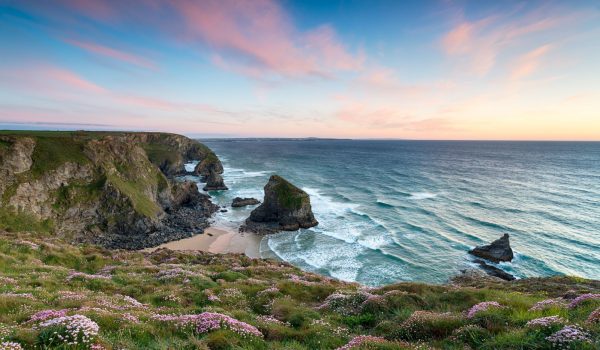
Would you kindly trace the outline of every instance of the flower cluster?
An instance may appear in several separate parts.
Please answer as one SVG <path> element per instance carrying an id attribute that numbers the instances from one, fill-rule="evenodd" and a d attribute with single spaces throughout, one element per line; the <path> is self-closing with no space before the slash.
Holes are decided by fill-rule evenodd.
<path id="1" fill-rule="evenodd" d="M 571 301 L 568 306 L 570 308 L 574 308 L 576 307 L 580 304 L 586 301 L 600 299 L 600 294 L 588 293 L 579 296 Z"/>
<path id="2" fill-rule="evenodd" d="M 181 298 L 174 294 L 175 293 L 170 293 L 172 294 L 166 295 L 167 296 L 163 297 L 163 300 L 168 301 L 179 303 L 181 302 Z"/>
<path id="3" fill-rule="evenodd" d="M 0 276 L 0 283 L 5 284 L 17 284 L 17 282 L 14 278 L 2 276 Z"/>
<path id="4" fill-rule="evenodd" d="M 540 311 L 548 308 L 555 307 L 565 307 L 566 303 L 565 299 L 561 298 L 554 298 L 552 299 L 548 299 L 538 302 L 532 306 L 529 310 L 530 311 Z"/>
<path id="5" fill-rule="evenodd" d="M 345 315 L 349 315 L 354 314 L 360 311 L 363 305 L 371 296 L 373 295 L 365 292 L 359 291 L 359 292 L 348 294 L 344 294 L 339 292 L 335 292 L 331 294 L 325 299 L 324 303 L 319 306 L 318 305 L 318 309 L 328 309 Z"/>
<path id="6" fill-rule="evenodd" d="M 138 318 L 130 313 L 125 313 L 121 315 L 123 319 L 132 323 L 136 323 L 136 324 L 140 322 Z"/>
<path id="7" fill-rule="evenodd" d="M 12 332 L 12 328 L 7 325 L 0 323 L 0 341 L 4 340 L 4 338 L 8 336 Z"/>
<path id="8" fill-rule="evenodd" d="M 107 280 L 111 278 L 111 277 L 103 275 L 97 274 L 89 274 L 81 272 L 75 271 L 71 271 L 67 277 L 66 276 L 66 281 L 70 281 L 76 278 L 87 279 L 100 279 Z"/>
<path id="9" fill-rule="evenodd" d="M 258 292 L 257 295 L 260 296 L 270 294 L 275 294 L 279 292 L 280 290 L 275 286 L 273 286 L 271 287 Z"/>
<path id="10" fill-rule="evenodd" d="M 18 293 L 7 292 L 0 294 L 0 297 L 19 298 L 27 299 L 31 300 L 35 300 L 35 297 L 30 293 Z"/>
<path id="11" fill-rule="evenodd" d="M 98 335 L 99 327 L 96 323 L 87 317 L 82 315 L 74 315 L 72 316 L 65 316 L 52 319 L 43 322 L 39 325 L 39 329 L 54 328 L 62 330 L 52 333 L 51 338 L 51 342 L 60 342 L 71 345 L 80 344 L 91 344 L 92 340 Z"/>
<path id="12" fill-rule="evenodd" d="M 600 307 L 598 308 L 592 312 L 590 314 L 586 321 L 586 322 L 591 324 L 600 323 Z"/>
<path id="13" fill-rule="evenodd" d="M 290 281 L 301 284 L 307 286 L 311 286 L 319 283 L 317 282 L 308 281 L 299 276 L 295 274 L 289 274 L 288 276 L 290 280 Z"/>
<path id="14" fill-rule="evenodd" d="M 159 271 L 155 277 L 159 280 L 168 280 L 177 278 L 182 277 L 203 277 L 203 275 L 201 274 L 188 271 L 180 267 L 176 267 L 171 269 Z"/>
<path id="15" fill-rule="evenodd" d="M 70 291 L 60 291 L 58 292 L 59 300 L 72 300 L 79 301 L 84 300 L 87 298 L 87 294 Z"/>
<path id="16" fill-rule="evenodd" d="M 1 343 L 0 344 L 0 350 L 23 350 L 23 348 L 19 343 L 13 342 L 3 342 Z"/>
<path id="17" fill-rule="evenodd" d="M 62 317 L 66 315 L 68 311 L 67 309 L 57 310 L 53 310 L 49 309 L 51 310 L 43 310 L 36 313 L 31 316 L 28 322 L 35 323 L 41 322 L 46 320 L 51 319 Z"/>
<path id="18" fill-rule="evenodd" d="M 380 337 L 370 336 L 366 335 L 368 336 L 357 336 L 353 338 L 350 342 L 343 346 L 336 349 L 337 350 L 349 350 L 360 346 L 366 343 L 385 343 L 386 341 L 385 339 Z"/>
<path id="19" fill-rule="evenodd" d="M 531 320 L 527 322 L 526 327 L 533 328 L 545 328 L 566 323 L 566 320 L 562 318 L 559 316 L 547 316 L 549 317 L 544 317 Z"/>
<path id="20" fill-rule="evenodd" d="M 591 340 L 590 335 L 579 327 L 569 325 L 548 337 L 545 339 L 552 343 L 554 347 L 561 348 L 566 348 L 573 342 L 590 342 Z"/>
<path id="21" fill-rule="evenodd" d="M 145 305 L 134 298 L 129 296 L 123 296 L 123 300 L 129 304 L 133 307 L 138 308 L 146 308 L 146 305 Z"/>
<path id="22" fill-rule="evenodd" d="M 264 335 L 255 327 L 251 325 L 233 318 L 229 316 L 218 313 L 204 312 L 197 315 L 154 315 L 152 319 L 160 321 L 173 322 L 182 328 L 192 327 L 194 331 L 200 334 L 206 333 L 218 329 L 228 329 L 237 333 L 243 336 L 250 335 L 260 337 Z"/>
<path id="23" fill-rule="evenodd" d="M 500 308 L 504 307 L 497 302 L 495 301 L 491 301 L 489 302 L 482 302 L 475 305 L 470 308 L 467 313 L 467 318 L 473 318 L 476 314 L 480 312 L 485 311 L 491 308 Z"/>
<path id="24" fill-rule="evenodd" d="M 271 315 L 261 315 L 257 317 L 256 320 L 260 322 L 276 324 L 289 326 L 289 324 L 288 322 L 284 322 L 280 320 L 277 319 Z"/>
<path id="25" fill-rule="evenodd" d="M 17 243 L 15 244 L 23 245 L 35 250 L 39 248 L 39 245 L 35 243 L 28 241 L 24 240 L 20 240 L 14 243 Z"/>
<path id="26" fill-rule="evenodd" d="M 429 324 L 444 321 L 448 321 L 457 319 L 457 316 L 452 314 L 448 312 L 444 313 L 439 313 L 428 311 L 419 310 L 413 312 L 409 318 L 402 323 L 402 327 L 406 329 L 408 332 L 413 333 L 415 332 L 425 324 Z"/>

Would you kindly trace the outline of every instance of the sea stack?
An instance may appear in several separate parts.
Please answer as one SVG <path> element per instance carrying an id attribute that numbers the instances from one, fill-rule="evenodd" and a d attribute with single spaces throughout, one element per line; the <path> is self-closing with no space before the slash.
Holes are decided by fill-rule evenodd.
<path id="1" fill-rule="evenodd" d="M 242 207 L 250 205 L 255 205 L 260 203 L 260 201 L 254 198 L 245 198 L 237 197 L 233 199 L 231 206 L 234 207 Z"/>
<path id="2" fill-rule="evenodd" d="M 490 245 L 479 246 L 469 251 L 469 253 L 478 257 L 489 260 L 495 262 L 503 262 L 510 261 L 514 258 L 513 252 L 510 246 L 509 238 L 509 234 L 504 234 L 502 237 L 494 241 Z"/>
<path id="3" fill-rule="evenodd" d="M 201 178 L 202 181 L 207 183 L 202 190 L 208 191 L 217 190 L 226 190 L 228 189 L 224 183 L 223 179 L 221 175 L 223 172 L 223 167 L 220 161 L 213 152 L 211 153 L 206 157 L 196 166 L 195 171 Z"/>
<path id="4" fill-rule="evenodd" d="M 254 232 L 264 234 L 274 233 L 282 230 L 287 231 L 293 231 L 303 228 L 308 228 L 319 225 L 312 212 L 309 195 L 280 176 L 276 175 L 272 175 L 264 188 L 264 199 L 262 204 L 251 212 L 250 216 L 240 230 Z"/>

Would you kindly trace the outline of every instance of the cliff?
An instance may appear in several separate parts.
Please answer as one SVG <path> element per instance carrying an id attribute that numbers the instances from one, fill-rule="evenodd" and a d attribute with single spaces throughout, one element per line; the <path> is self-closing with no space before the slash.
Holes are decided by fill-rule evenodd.
<path id="1" fill-rule="evenodd" d="M 159 244 L 163 242 L 188 236 L 193 232 L 201 232 L 207 224 L 206 220 L 215 209 L 208 197 L 197 192 L 195 184 L 178 183 L 172 176 L 186 172 L 183 165 L 187 161 L 216 157 L 213 152 L 204 145 L 180 135 L 157 133 L 77 132 L 1 132 L 0 139 L 0 228 L 16 230 L 50 231 L 80 241 L 94 242 L 105 246 L 135 249 Z"/>
<path id="2" fill-rule="evenodd" d="M 251 212 L 250 216 L 242 227 L 241 231 L 249 231 L 266 234 L 267 233 L 273 233 L 281 230 L 290 231 L 316 226 L 318 223 L 312 212 L 310 201 L 308 194 L 278 175 L 272 175 L 264 188 L 264 199 L 262 204 Z"/>

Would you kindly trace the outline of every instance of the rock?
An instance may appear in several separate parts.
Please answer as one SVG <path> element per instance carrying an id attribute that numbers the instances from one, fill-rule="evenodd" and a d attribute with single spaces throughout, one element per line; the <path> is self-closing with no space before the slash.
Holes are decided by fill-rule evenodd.
<path id="1" fill-rule="evenodd" d="M 237 197 L 233 199 L 231 206 L 234 207 L 241 207 L 251 205 L 255 205 L 260 203 L 260 201 L 254 198 L 245 198 Z"/>
<path id="2" fill-rule="evenodd" d="M 467 286 L 471 286 L 475 285 L 477 286 L 482 285 L 486 283 L 494 283 L 505 282 L 498 277 L 492 276 L 478 269 L 471 268 L 469 269 L 461 270 L 460 274 L 451 277 L 449 281 L 452 285 Z"/>
<path id="3" fill-rule="evenodd" d="M 218 174 L 222 174 L 224 171 L 222 164 L 218 158 L 214 153 L 208 153 L 202 160 L 202 161 L 198 163 L 194 171 L 197 175 L 201 177 L 203 182 L 206 182 L 206 180 L 209 176 L 211 172 L 217 173 Z"/>
<path id="4" fill-rule="evenodd" d="M 489 260 L 495 262 L 507 261 L 511 261 L 514 257 L 513 252 L 510 246 L 509 238 L 509 234 L 504 234 L 501 238 L 493 242 L 489 245 L 479 246 L 469 251 L 469 253 L 478 257 Z"/>
<path id="5" fill-rule="evenodd" d="M 211 171 L 206 180 L 206 184 L 203 189 L 206 191 L 221 190 L 228 190 L 227 186 L 224 183 L 223 179 L 221 175 L 214 171 Z"/>
<path id="6" fill-rule="evenodd" d="M 318 223 L 312 212 L 309 195 L 278 175 L 272 175 L 264 188 L 264 199 L 262 204 L 251 212 L 250 216 L 239 230 L 254 232 L 263 234 L 274 233 L 282 230 L 289 231 L 293 231 L 302 228 L 309 228 L 317 225 Z"/>
<path id="7" fill-rule="evenodd" d="M 187 207 L 195 206 L 203 200 L 203 196 L 207 196 L 200 193 L 197 186 L 195 182 L 189 181 L 182 182 L 177 182 L 173 184 L 172 188 L 172 192 L 173 196 L 172 203 L 175 208 L 178 208 L 184 206 L 189 206 Z"/>
<path id="8" fill-rule="evenodd" d="M 486 262 L 480 259 L 476 259 L 474 262 L 478 264 L 488 275 L 499 278 L 506 281 L 511 281 L 516 279 L 513 275 L 502 270 L 492 265 L 487 264 Z"/>
<path id="9" fill-rule="evenodd" d="M 229 211 L 226 209 L 221 209 L 220 212 L 225 213 Z"/>

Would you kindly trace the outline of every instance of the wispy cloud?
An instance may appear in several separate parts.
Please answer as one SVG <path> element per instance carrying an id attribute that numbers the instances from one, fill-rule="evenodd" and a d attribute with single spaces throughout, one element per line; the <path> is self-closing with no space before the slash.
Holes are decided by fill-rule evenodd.
<path id="1" fill-rule="evenodd" d="M 552 46 L 548 44 L 539 47 L 523 55 L 518 59 L 516 64 L 513 68 L 510 77 L 512 80 L 516 80 L 524 78 L 534 73 L 539 69 L 541 59 L 551 50 Z"/>
<path id="2" fill-rule="evenodd" d="M 134 54 L 95 43 L 70 39 L 66 39 L 65 41 L 88 52 L 131 64 L 148 69 L 156 69 L 156 64 L 145 58 Z"/>

